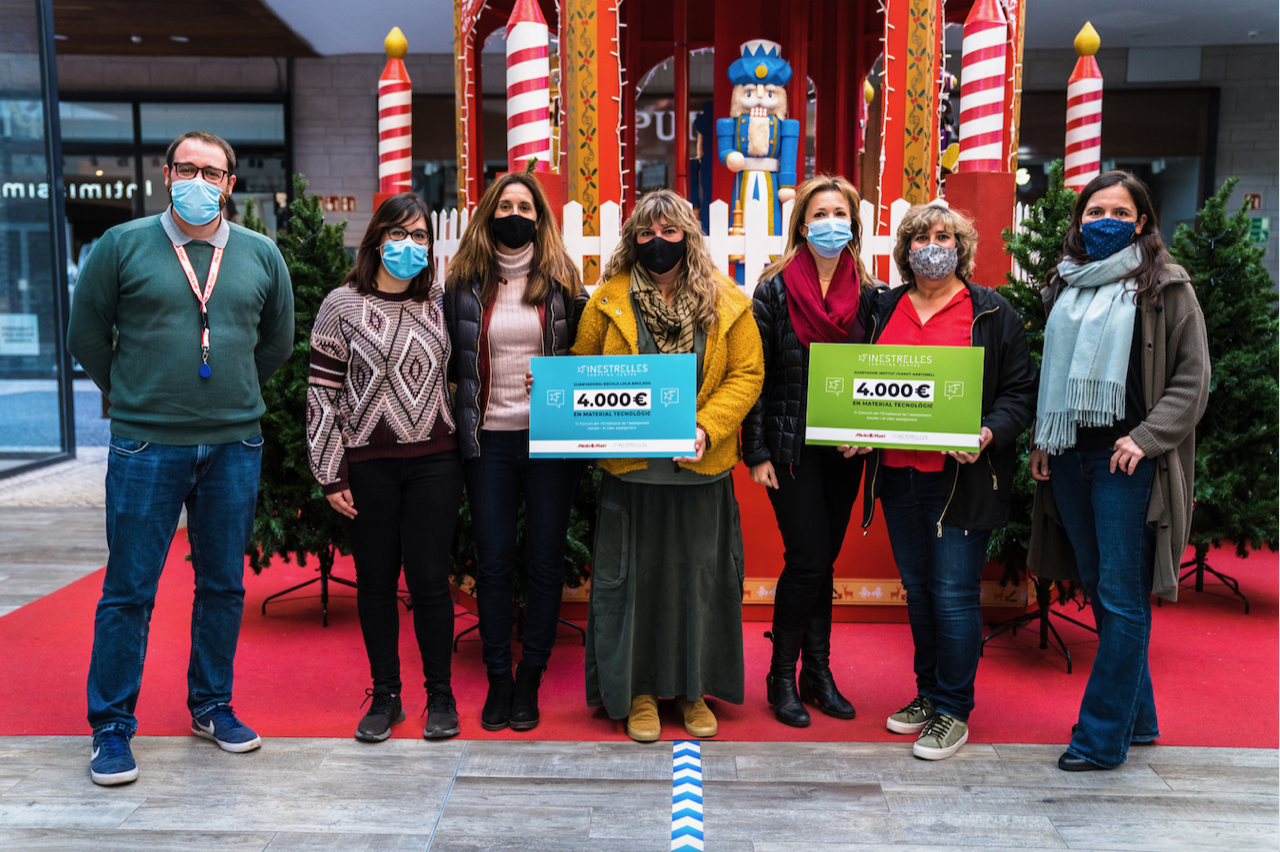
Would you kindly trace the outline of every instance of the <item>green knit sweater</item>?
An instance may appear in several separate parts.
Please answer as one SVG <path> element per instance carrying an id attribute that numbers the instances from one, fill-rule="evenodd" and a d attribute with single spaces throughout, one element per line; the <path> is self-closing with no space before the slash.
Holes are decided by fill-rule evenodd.
<path id="1" fill-rule="evenodd" d="M 200 378 L 201 350 L 199 305 L 158 215 L 113 227 L 101 238 L 78 274 L 68 330 L 68 348 L 110 400 L 111 434 L 124 438 L 173 445 L 217 444 L 253 438 L 261 432 L 258 419 L 266 409 L 259 389 L 290 356 L 294 333 L 293 296 L 290 278 L 279 250 L 267 237 L 231 224 L 216 285 L 208 304 L 210 333 L 210 378 Z M 208 242 L 192 241 L 184 246 L 203 290 L 214 249 Z"/>

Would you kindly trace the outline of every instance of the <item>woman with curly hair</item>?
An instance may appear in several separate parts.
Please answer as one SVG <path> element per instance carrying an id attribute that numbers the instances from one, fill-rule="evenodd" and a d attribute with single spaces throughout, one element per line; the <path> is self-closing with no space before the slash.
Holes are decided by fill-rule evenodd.
<path id="1" fill-rule="evenodd" d="M 867 301 L 862 320 L 870 344 L 982 347 L 983 361 L 980 438 L 974 452 L 883 449 L 868 458 L 864 479 L 864 529 L 871 522 L 875 497 L 879 497 L 893 553 L 905 589 L 914 649 L 916 697 L 886 720 L 889 731 L 917 735 L 912 754 L 931 761 L 949 757 L 966 742 L 982 636 L 980 585 L 991 530 L 1007 522 L 1019 437 L 1033 419 L 1036 377 L 1021 322 L 1010 304 L 994 290 L 969 283 L 978 236 L 969 219 L 939 202 L 911 207 L 898 228 L 893 256 L 905 285 L 896 289 L 878 288 Z"/>
<path id="2" fill-rule="evenodd" d="M 744 562 L 739 513 L 730 472 L 740 459 L 738 427 L 760 394 L 763 372 L 760 336 L 746 297 L 714 268 L 697 219 L 685 199 L 662 189 L 642 197 L 624 226 L 620 241 L 581 318 L 573 355 L 693 354 L 697 355 L 696 440 L 693 456 L 674 459 L 604 459 L 589 608 L 585 675 L 588 705 L 605 707 L 611 719 L 626 718 L 629 737 L 646 743 L 661 736 L 657 698 L 675 697 L 690 736 L 715 736 L 719 725 L 703 697 L 709 695 L 740 705 L 744 699 L 741 606 Z"/>
<path id="3" fill-rule="evenodd" d="M 530 730 L 539 723 L 538 690 L 554 644 L 564 581 L 564 555 L 570 512 L 582 468 L 580 460 L 530 458 L 528 450 L 530 358 L 568 354 L 585 297 L 577 268 L 564 249 L 556 219 L 539 181 L 528 172 L 504 174 L 482 195 L 448 271 L 443 308 L 453 345 L 450 373 L 458 383 L 455 399 L 466 487 L 476 549 L 476 592 L 480 631 L 489 686 L 480 721 L 486 730 Z M 527 591 L 521 660 L 512 676 L 513 576 L 517 553 L 517 524 L 522 498 L 526 509 Z"/>

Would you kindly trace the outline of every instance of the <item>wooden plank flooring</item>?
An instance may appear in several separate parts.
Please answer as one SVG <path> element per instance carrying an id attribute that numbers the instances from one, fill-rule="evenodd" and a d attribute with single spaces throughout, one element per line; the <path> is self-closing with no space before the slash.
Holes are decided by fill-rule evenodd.
<path id="1" fill-rule="evenodd" d="M 391 740 L 377 745 L 330 739 L 268 739 L 259 752 L 233 756 L 197 738 L 135 738 L 139 782 L 117 788 L 96 788 L 87 776 L 89 737 L 0 737 L 0 848 L 20 850 L 434 850 L 438 852 L 601 852 L 666 849 L 670 841 L 670 744 Z M 904 744 L 740 743 L 704 741 L 704 765 L 717 767 L 705 783 L 705 826 L 708 852 L 836 852 L 1049 849 L 1149 852 L 1276 850 L 1278 846 L 1280 755 L 1272 750 L 1154 747 L 1133 751 L 1129 763 L 1111 772 L 1067 773 L 1055 769 L 1058 747 L 970 744 L 950 760 L 933 763 L 913 759 Z"/>

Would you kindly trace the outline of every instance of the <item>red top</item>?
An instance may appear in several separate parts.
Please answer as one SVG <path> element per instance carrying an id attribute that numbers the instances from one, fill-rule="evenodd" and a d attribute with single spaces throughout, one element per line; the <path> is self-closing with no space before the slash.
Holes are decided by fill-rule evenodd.
<path id="1" fill-rule="evenodd" d="M 900 298 L 895 309 L 877 343 L 889 345 L 952 346 L 972 346 L 973 301 L 967 287 L 963 288 L 943 307 L 922 324 L 909 294 Z M 912 467 L 923 472 L 940 472 L 944 469 L 945 452 L 887 449 L 882 451 L 882 460 L 885 465 L 893 467 Z"/>

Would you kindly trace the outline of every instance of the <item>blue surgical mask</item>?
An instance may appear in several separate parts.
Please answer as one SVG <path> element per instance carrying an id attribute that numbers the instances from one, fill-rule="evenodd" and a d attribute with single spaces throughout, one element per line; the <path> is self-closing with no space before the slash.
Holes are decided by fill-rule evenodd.
<path id="1" fill-rule="evenodd" d="M 849 221 L 845 219 L 829 218 L 815 220 L 809 223 L 806 240 L 821 257 L 832 258 L 838 256 L 841 252 L 852 239 L 852 229 Z"/>
<path id="2" fill-rule="evenodd" d="M 1133 242 L 1136 226 L 1136 222 L 1111 218 L 1102 218 L 1081 225 L 1081 233 L 1089 258 L 1094 261 L 1101 260 L 1110 256 Z"/>
<path id="3" fill-rule="evenodd" d="M 389 240 L 382 245 L 382 263 L 391 276 L 399 280 L 411 280 L 424 270 L 428 263 L 428 250 L 426 245 L 421 245 L 408 238 L 399 241 Z"/>
<path id="4" fill-rule="evenodd" d="M 222 191 L 219 187 L 197 176 L 187 180 L 173 180 L 171 187 L 171 198 L 175 211 L 182 220 L 190 224 L 199 226 L 210 223 L 219 215 L 221 208 Z"/>

